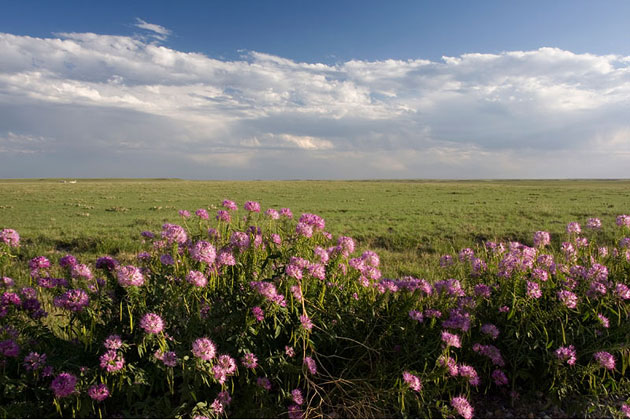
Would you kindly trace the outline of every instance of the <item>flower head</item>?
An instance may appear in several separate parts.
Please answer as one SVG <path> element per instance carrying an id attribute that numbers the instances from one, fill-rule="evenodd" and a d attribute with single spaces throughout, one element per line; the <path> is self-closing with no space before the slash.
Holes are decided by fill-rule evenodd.
<path id="1" fill-rule="evenodd" d="M 126 266 L 119 266 L 116 271 L 117 278 L 119 283 L 122 287 L 137 286 L 142 286 L 145 281 L 144 277 L 140 269 L 131 265 Z"/>
<path id="2" fill-rule="evenodd" d="M 144 329 L 147 334 L 157 334 L 163 330 L 164 324 L 162 318 L 158 315 L 154 313 L 146 313 L 142 318 L 140 322 L 140 327 Z"/>
<path id="3" fill-rule="evenodd" d="M 613 355 L 609 353 L 604 351 L 599 351 L 601 352 L 597 352 L 593 355 L 596 361 L 603 367 L 609 370 L 614 370 L 616 361 Z"/>
<path id="4" fill-rule="evenodd" d="M 466 419 L 471 419 L 473 415 L 474 410 L 468 401 L 464 396 L 458 396 L 451 399 L 451 405 L 457 412 L 461 416 Z"/>
<path id="5" fill-rule="evenodd" d="M 17 231 L 16 231 L 12 229 L 4 229 L 0 231 L 0 242 L 2 242 L 6 244 L 10 247 L 15 247 L 19 246 L 20 241 L 20 237 Z"/>
<path id="6" fill-rule="evenodd" d="M 109 389 L 108 389 L 107 385 L 103 384 L 96 384 L 88 387 L 88 394 L 90 398 L 96 401 L 100 402 L 104 400 L 109 397 L 110 393 Z"/>
<path id="7" fill-rule="evenodd" d="M 204 337 L 198 339 L 194 341 L 192 347 L 192 351 L 193 355 L 203 360 L 207 361 L 211 360 L 215 357 L 216 353 L 216 347 L 214 343 L 209 339 Z"/>
<path id="8" fill-rule="evenodd" d="M 409 372 L 405 371 L 404 373 L 403 371 L 403 378 L 404 382 L 408 384 L 409 388 L 410 388 L 415 391 L 418 392 L 422 389 L 422 385 L 421 381 L 419 377 L 414 375 Z"/>
<path id="9" fill-rule="evenodd" d="M 51 384 L 51 388 L 55 394 L 56 397 L 61 398 L 66 397 L 70 395 L 75 391 L 75 387 L 77 382 L 77 378 L 73 375 L 66 372 L 62 372 L 53 380 Z"/>

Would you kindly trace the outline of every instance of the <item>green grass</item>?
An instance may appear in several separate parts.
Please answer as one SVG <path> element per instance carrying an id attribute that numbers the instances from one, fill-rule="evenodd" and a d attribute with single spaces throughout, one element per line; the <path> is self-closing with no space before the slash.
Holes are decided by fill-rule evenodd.
<path id="1" fill-rule="evenodd" d="M 24 241 L 38 253 L 70 253 L 88 259 L 104 254 L 130 258 L 140 247 L 139 232 L 146 230 L 159 231 L 162 222 L 179 222 L 178 209 L 208 208 L 210 212 L 226 198 L 234 200 L 241 206 L 247 200 L 260 201 L 263 209 L 290 207 L 297 218 L 303 212 L 316 213 L 326 219 L 327 229 L 334 234 L 345 234 L 356 238 L 361 249 L 371 248 L 381 254 L 385 276 L 412 275 L 429 276 L 439 255 L 487 240 L 498 239 L 518 240 L 530 244 L 535 230 L 549 230 L 556 241 L 561 240 L 567 222 L 577 221 L 584 225 L 588 217 L 601 217 L 605 233 L 612 232 L 616 215 L 630 213 L 630 180 L 474 181 L 196 181 L 153 179 L 79 179 L 76 184 L 63 183 L 58 179 L 35 180 L 0 180 L 0 227 L 17 229 Z"/>

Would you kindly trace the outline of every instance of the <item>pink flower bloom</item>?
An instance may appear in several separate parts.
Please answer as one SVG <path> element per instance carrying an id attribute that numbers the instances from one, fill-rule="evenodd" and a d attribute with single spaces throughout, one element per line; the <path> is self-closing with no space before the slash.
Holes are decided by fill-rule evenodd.
<path id="1" fill-rule="evenodd" d="M 140 269 L 131 265 L 126 266 L 119 266 L 116 271 L 117 278 L 119 283 L 122 287 L 137 286 L 141 286 L 144 284 L 145 280 Z"/>
<path id="2" fill-rule="evenodd" d="M 443 355 L 438 358 L 437 362 L 440 366 L 445 367 L 449 370 L 449 375 L 453 377 L 458 375 L 459 371 L 458 365 L 457 364 L 454 360 L 449 357 Z"/>
<path id="3" fill-rule="evenodd" d="M 630 300 L 630 288 L 624 284 L 622 283 L 616 283 L 615 288 L 615 294 L 620 298 L 624 300 Z"/>
<path id="4" fill-rule="evenodd" d="M 94 277 L 90 269 L 87 265 L 83 264 L 75 264 L 71 269 L 71 276 L 74 278 L 84 278 L 90 280 Z"/>
<path id="5" fill-rule="evenodd" d="M 230 238 L 230 242 L 232 246 L 238 247 L 241 252 L 250 247 L 251 240 L 248 234 L 244 232 L 234 232 Z"/>
<path id="6" fill-rule="evenodd" d="M 610 322 L 609 324 L 609 319 L 603 315 L 599 313 L 598 312 L 597 316 L 600 322 L 604 328 L 609 328 Z"/>
<path id="7" fill-rule="evenodd" d="M 481 328 L 481 332 L 492 337 L 493 340 L 496 340 L 500 333 L 499 329 L 493 324 L 483 324 Z"/>
<path id="8" fill-rule="evenodd" d="M 160 360 L 164 363 L 165 366 L 171 367 L 175 367 L 177 364 L 178 359 L 176 353 L 172 351 L 168 351 L 162 356 Z"/>
<path id="9" fill-rule="evenodd" d="M 100 362 L 100 367 L 108 372 L 116 372 L 120 370 L 124 367 L 125 361 L 124 356 L 120 355 L 114 350 L 108 350 L 105 354 L 101 355 L 99 360 Z"/>
<path id="10" fill-rule="evenodd" d="M 296 233 L 301 236 L 309 238 L 312 237 L 313 233 L 313 228 L 312 226 L 301 222 L 297 224 L 296 229 Z"/>
<path id="11" fill-rule="evenodd" d="M 247 201 L 244 205 L 244 209 L 250 212 L 254 212 L 259 213 L 261 210 L 260 204 L 257 202 L 251 201 Z"/>
<path id="12" fill-rule="evenodd" d="M 71 289 L 61 295 L 54 298 L 53 300 L 53 304 L 58 307 L 64 308 L 74 312 L 79 312 L 89 305 L 89 296 L 84 290 L 80 289 Z"/>
<path id="13" fill-rule="evenodd" d="M 62 372 L 53 380 L 51 384 L 51 388 L 55 394 L 55 397 L 60 398 L 66 397 L 74 393 L 77 380 L 75 376 L 71 374 L 66 372 Z"/>
<path id="14" fill-rule="evenodd" d="M 302 419 L 304 414 L 301 408 L 297 405 L 293 404 L 288 407 L 288 415 L 290 419 Z"/>
<path id="15" fill-rule="evenodd" d="M 241 361 L 244 366 L 248 368 L 253 369 L 257 367 L 258 366 L 257 361 L 257 357 L 252 353 L 247 353 L 242 357 Z"/>
<path id="16" fill-rule="evenodd" d="M 238 208 L 238 207 L 234 201 L 225 199 L 222 203 L 223 207 L 224 207 L 229 210 L 237 210 Z"/>
<path id="17" fill-rule="evenodd" d="M 219 210 L 217 211 L 216 220 L 221 221 L 228 223 L 231 221 L 231 216 L 229 212 L 225 210 Z"/>
<path id="18" fill-rule="evenodd" d="M 147 334 L 157 334 L 163 330 L 164 324 L 162 318 L 158 315 L 154 313 L 146 313 L 142 318 L 140 322 L 140 327 L 144 329 Z"/>
<path id="19" fill-rule="evenodd" d="M 257 306 L 252 308 L 252 313 L 257 321 L 260 322 L 264 319 L 264 311 L 259 307 Z"/>
<path id="20" fill-rule="evenodd" d="M 286 346 L 285 347 L 285 354 L 289 357 L 293 357 L 295 356 L 295 352 L 293 348 L 294 347 Z"/>
<path id="21" fill-rule="evenodd" d="M 24 359 L 23 365 L 27 371 L 36 371 L 45 366 L 47 357 L 46 354 L 40 354 L 36 352 L 30 352 Z"/>
<path id="22" fill-rule="evenodd" d="M 0 242 L 2 242 L 6 244 L 10 247 L 18 247 L 20 242 L 20 237 L 17 231 L 16 231 L 12 229 L 3 229 L 0 233 Z"/>
<path id="23" fill-rule="evenodd" d="M 587 222 L 587 228 L 592 229 L 597 229 L 601 228 L 601 220 L 597 218 L 589 218 Z"/>
<path id="24" fill-rule="evenodd" d="M 448 346 L 452 347 L 461 348 L 461 343 L 460 338 L 457 334 L 452 334 L 446 331 L 442 331 L 441 336 L 442 341 Z"/>
<path id="25" fill-rule="evenodd" d="M 216 364 L 212 368 L 213 374 L 215 379 L 221 384 L 225 383 L 227 377 L 232 375 L 236 371 L 237 367 L 235 360 L 228 355 L 220 355 Z"/>
<path id="26" fill-rule="evenodd" d="M 216 251 L 214 247 L 209 242 L 203 241 L 197 241 L 190 251 L 191 256 L 194 260 L 206 263 L 211 264 L 215 261 L 216 255 Z"/>
<path id="27" fill-rule="evenodd" d="M 260 377 L 258 378 L 257 379 L 257 385 L 263 388 L 268 391 L 271 390 L 271 384 L 268 378 L 264 377 Z"/>
<path id="28" fill-rule="evenodd" d="M 19 345 L 12 339 L 8 339 L 0 342 L 0 354 L 6 357 L 16 357 L 19 355 L 20 349 Z"/>
<path id="29" fill-rule="evenodd" d="M 461 416 L 466 419 L 471 419 L 473 416 L 474 410 L 468 401 L 464 396 L 458 396 L 451 399 L 451 405 L 457 412 Z"/>
<path id="30" fill-rule="evenodd" d="M 304 363 L 307 367 L 310 373 L 314 375 L 317 373 L 317 366 L 315 360 L 309 356 L 306 356 L 303 361 Z"/>
<path id="31" fill-rule="evenodd" d="M 575 222 L 570 222 L 567 226 L 566 230 L 568 234 L 574 233 L 578 234 L 581 233 L 581 229 L 579 223 Z"/>
<path id="32" fill-rule="evenodd" d="M 90 398 L 96 401 L 100 402 L 104 400 L 109 397 L 110 393 L 109 389 L 108 389 L 107 385 L 103 384 L 96 384 L 88 387 L 88 394 Z"/>
<path id="33" fill-rule="evenodd" d="M 187 210 L 179 210 L 178 212 L 180 216 L 181 216 L 186 219 L 190 217 L 190 212 Z"/>
<path id="34" fill-rule="evenodd" d="M 458 257 L 461 262 L 470 261 L 474 256 L 474 251 L 470 248 L 466 248 L 464 249 L 463 249 L 459 252 Z"/>
<path id="35" fill-rule="evenodd" d="M 209 219 L 209 215 L 207 210 L 202 208 L 199 208 L 195 213 L 198 217 L 204 220 L 208 220 Z"/>
<path id="36" fill-rule="evenodd" d="M 111 350 L 116 350 L 122 347 L 122 341 L 120 336 L 115 334 L 109 336 L 104 340 L 103 344 L 106 349 Z"/>
<path id="37" fill-rule="evenodd" d="M 440 266 L 443 268 L 445 268 L 453 265 L 453 259 L 451 255 L 443 255 L 440 259 Z"/>
<path id="38" fill-rule="evenodd" d="M 501 366 L 501 367 L 505 365 L 504 359 L 502 357 L 500 350 L 496 347 L 492 345 L 482 345 L 476 342 L 473 346 L 473 351 L 474 351 L 491 359 L 494 365 Z"/>
<path id="39" fill-rule="evenodd" d="M 630 418 L 630 405 L 623 403 L 621 407 L 621 412 L 627 417 L 625 418 Z"/>
<path id="40" fill-rule="evenodd" d="M 59 260 L 59 265 L 62 267 L 67 268 L 71 268 L 78 263 L 76 258 L 72 255 L 66 255 Z"/>
<path id="41" fill-rule="evenodd" d="M 166 223 L 162 227 L 162 238 L 166 240 L 170 244 L 175 243 L 182 244 L 187 241 L 187 236 L 186 232 L 182 226 L 171 224 Z"/>
<path id="42" fill-rule="evenodd" d="M 409 311 L 409 316 L 410 318 L 419 322 L 423 322 L 424 317 L 423 316 L 422 312 L 417 310 L 413 310 Z"/>
<path id="43" fill-rule="evenodd" d="M 275 220 L 279 219 L 280 215 L 279 215 L 278 211 L 272 208 L 268 208 L 265 213 L 270 219 Z"/>
<path id="44" fill-rule="evenodd" d="M 406 382 L 411 389 L 417 392 L 418 392 L 422 389 L 422 385 L 421 381 L 419 377 L 414 375 L 409 372 L 405 371 L 404 373 L 403 371 L 403 378 L 404 382 Z"/>
<path id="45" fill-rule="evenodd" d="M 593 355 L 596 361 L 603 367 L 609 370 L 614 370 L 616 361 L 613 355 L 607 352 L 603 351 L 599 352 L 597 352 Z"/>
<path id="46" fill-rule="evenodd" d="M 542 292 L 538 283 L 529 281 L 527 281 L 527 296 L 530 298 L 534 299 L 538 299 L 542 296 Z"/>
<path id="47" fill-rule="evenodd" d="M 299 389 L 295 389 L 291 391 L 291 393 L 293 402 L 298 405 L 302 405 L 304 401 L 301 390 Z"/>
<path id="48" fill-rule="evenodd" d="M 624 227 L 622 226 L 629 227 L 630 227 L 630 215 L 619 215 L 618 217 L 617 215 L 616 222 L 617 226 Z"/>
<path id="49" fill-rule="evenodd" d="M 550 235 L 548 232 L 542 231 L 537 231 L 534 235 L 534 246 L 540 248 L 541 248 L 549 244 L 550 244 Z"/>
<path id="50" fill-rule="evenodd" d="M 474 291 L 475 295 L 486 298 L 490 298 L 492 292 L 491 287 L 485 284 L 478 284 L 474 286 Z"/>
<path id="51" fill-rule="evenodd" d="M 214 343 L 209 339 L 204 337 L 194 340 L 192 347 L 192 351 L 193 355 L 203 360 L 210 361 L 215 357 L 216 353 L 216 347 Z"/>
<path id="52" fill-rule="evenodd" d="M 293 215 L 290 209 L 288 208 L 281 208 L 280 213 L 280 215 L 290 219 L 294 218 L 293 217 Z"/>
<path id="53" fill-rule="evenodd" d="M 470 384 L 477 387 L 480 383 L 480 379 L 477 372 L 472 366 L 464 364 L 458 364 L 458 372 L 459 376 L 468 378 Z"/>
<path id="54" fill-rule="evenodd" d="M 188 273 L 186 277 L 186 281 L 193 285 L 193 286 L 202 288 L 206 286 L 208 281 L 206 277 L 201 272 L 192 270 Z"/>
<path id="55" fill-rule="evenodd" d="M 578 299 L 577 295 L 574 293 L 570 291 L 564 290 L 560 290 L 557 295 L 560 301 L 568 308 L 573 309 L 577 307 Z"/>
<path id="56" fill-rule="evenodd" d="M 301 326 L 308 331 L 311 331 L 313 326 L 313 324 L 310 318 L 306 315 L 301 315 L 300 318 Z"/>

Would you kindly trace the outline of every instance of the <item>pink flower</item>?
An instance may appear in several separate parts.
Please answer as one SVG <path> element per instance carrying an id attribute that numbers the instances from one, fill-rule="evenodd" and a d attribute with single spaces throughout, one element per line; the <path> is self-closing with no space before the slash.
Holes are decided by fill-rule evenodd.
<path id="1" fill-rule="evenodd" d="M 247 353 L 242 357 L 241 361 L 244 366 L 248 368 L 253 369 L 257 367 L 258 365 L 256 356 L 252 353 Z"/>
<path id="2" fill-rule="evenodd" d="M 461 343 L 460 338 L 457 334 L 452 334 L 446 331 L 442 331 L 441 336 L 442 341 L 448 346 L 452 347 L 461 348 Z"/>
<path id="3" fill-rule="evenodd" d="M 257 385 L 263 388 L 268 391 L 271 390 L 271 384 L 268 378 L 264 377 L 260 377 L 258 378 L 257 379 Z"/>
<path id="4" fill-rule="evenodd" d="M 307 367 L 310 373 L 314 375 L 315 374 L 317 373 L 317 367 L 316 363 L 313 358 L 309 357 L 311 356 L 306 356 L 304 359 L 304 363 Z"/>
<path id="5" fill-rule="evenodd" d="M 550 244 L 550 235 L 548 232 L 542 231 L 537 231 L 534 235 L 534 246 L 541 248 L 549 244 Z"/>
<path id="6" fill-rule="evenodd" d="M 122 347 L 122 341 L 120 336 L 115 334 L 109 336 L 104 340 L 103 344 L 107 350 L 116 350 Z"/>
<path id="7" fill-rule="evenodd" d="M 207 220 L 209 219 L 209 215 L 207 210 L 202 208 L 199 208 L 195 213 L 198 217 L 202 219 Z"/>
<path id="8" fill-rule="evenodd" d="M 299 419 L 303 418 L 304 413 L 298 405 L 293 404 L 288 407 L 288 414 L 290 419 Z"/>
<path id="9" fill-rule="evenodd" d="M 592 229 L 597 229 L 601 228 L 601 220 L 597 218 L 589 218 L 587 222 L 587 228 Z"/>
<path id="10" fill-rule="evenodd" d="M 603 351 L 599 352 L 597 352 L 593 355 L 596 361 L 603 367 L 609 370 L 614 370 L 615 368 L 615 364 L 616 362 L 614 356 L 607 352 Z"/>
<path id="11" fill-rule="evenodd" d="M 184 244 L 187 240 L 187 236 L 186 232 L 182 226 L 171 224 L 166 223 L 162 227 L 162 238 L 166 240 L 169 244 L 173 243 Z"/>
<path id="12" fill-rule="evenodd" d="M 560 301 L 568 308 L 573 309 L 577 307 L 578 299 L 577 295 L 574 293 L 570 291 L 564 290 L 560 290 L 557 294 Z"/>
<path id="13" fill-rule="evenodd" d="M 264 319 L 264 311 L 259 307 L 257 306 L 252 308 L 252 313 L 257 321 L 260 322 Z"/>
<path id="14" fill-rule="evenodd" d="M 221 221 L 228 223 L 231 221 L 231 216 L 229 212 L 225 210 L 219 210 L 217 211 L 216 220 Z"/>
<path id="15" fill-rule="evenodd" d="M 604 328 L 609 328 L 610 322 L 609 324 L 609 319 L 603 315 L 599 313 L 598 312 L 597 316 L 600 322 Z"/>
<path id="16" fill-rule="evenodd" d="M 293 357 L 295 356 L 295 352 L 293 348 L 294 347 L 286 346 L 285 347 L 285 354 L 289 357 Z"/>
<path id="17" fill-rule="evenodd" d="M 279 219 L 280 215 L 279 215 L 278 211 L 272 208 L 268 208 L 265 213 L 270 219 L 275 220 Z"/>
<path id="18" fill-rule="evenodd" d="M 30 352 L 24 359 L 23 365 L 27 371 L 36 371 L 45 366 L 47 357 L 46 354 L 40 354 L 36 352 Z"/>
<path id="19" fill-rule="evenodd" d="M 542 296 L 542 292 L 538 283 L 529 281 L 527 281 L 527 295 L 529 298 L 538 299 Z"/>
<path id="20" fill-rule="evenodd" d="M 215 261 L 216 255 L 216 251 L 214 247 L 209 242 L 203 241 L 197 241 L 190 251 L 191 256 L 194 260 L 206 263 L 211 264 Z"/>
<path id="21" fill-rule="evenodd" d="M 120 370 L 124 367 L 125 361 L 124 356 L 120 355 L 114 350 L 108 350 L 105 354 L 101 355 L 99 360 L 100 362 L 100 367 L 108 372 L 116 372 Z"/>
<path id="22" fill-rule="evenodd" d="M 216 347 L 214 343 L 209 339 L 205 337 L 198 339 L 194 341 L 192 347 L 192 351 L 193 355 L 203 360 L 210 361 L 215 357 L 216 353 Z"/>
<path id="23" fill-rule="evenodd" d="M 148 313 L 143 316 L 140 322 L 140 327 L 144 329 L 147 334 L 157 334 L 163 330 L 164 324 L 162 318 L 158 315 L 154 313 Z"/>
<path id="24" fill-rule="evenodd" d="M 403 378 L 404 382 L 406 382 L 411 389 L 417 392 L 418 392 L 422 389 L 422 385 L 421 381 L 419 377 L 414 375 L 409 372 L 405 371 L 404 373 L 403 371 Z"/>
<path id="25" fill-rule="evenodd" d="M 260 203 L 252 201 L 247 201 L 244 205 L 244 209 L 250 212 L 255 212 L 259 213 L 261 210 Z"/>
<path id="26" fill-rule="evenodd" d="M 222 202 L 222 206 L 229 210 L 237 210 L 238 208 L 238 207 L 235 202 L 231 200 L 226 199 Z"/>
<path id="27" fill-rule="evenodd" d="M 190 212 L 187 210 L 179 210 L 178 212 L 180 216 L 181 216 L 186 219 L 190 217 Z"/>
<path id="28" fill-rule="evenodd" d="M 625 418 L 630 418 L 630 405 L 623 403 L 621 407 L 621 412 L 627 417 Z"/>
<path id="29" fill-rule="evenodd" d="M 55 397 L 60 398 L 66 397 L 74 393 L 77 380 L 75 376 L 71 374 L 66 372 L 62 372 L 53 380 L 51 384 L 51 388 L 55 394 Z"/>
<path id="30" fill-rule="evenodd" d="M 409 316 L 410 318 L 419 322 L 423 322 L 424 317 L 423 316 L 422 312 L 417 310 L 413 310 L 409 311 Z"/>
<path id="31" fill-rule="evenodd" d="M 187 282 L 188 282 L 194 286 L 199 287 L 204 287 L 206 286 L 208 281 L 206 277 L 202 273 L 198 271 L 192 270 L 187 274 L 186 278 Z"/>
<path id="32" fill-rule="evenodd" d="M 628 215 L 619 215 L 618 217 L 617 215 L 616 222 L 617 226 L 624 227 L 622 226 L 629 227 L 630 227 L 630 216 Z"/>
<path id="33" fill-rule="evenodd" d="M 566 230 L 569 234 L 573 233 L 577 233 L 577 234 L 581 233 L 581 229 L 579 223 L 575 222 L 570 222 L 567 226 Z"/>
<path id="34" fill-rule="evenodd" d="M 302 327 L 308 331 L 311 331 L 313 326 L 313 324 L 309 317 L 306 315 L 301 315 L 300 318 L 300 320 Z"/>
<path id="35" fill-rule="evenodd" d="M 15 247 L 19 246 L 20 241 L 20 237 L 17 231 L 16 231 L 12 229 L 3 229 L 0 233 L 0 242 L 2 242 L 6 244 L 10 247 Z"/>
<path id="36" fill-rule="evenodd" d="M 103 384 L 96 384 L 88 387 L 88 394 L 90 398 L 96 401 L 100 402 L 104 400 L 109 397 L 110 393 L 109 389 L 108 389 L 107 385 Z"/>
<path id="37" fill-rule="evenodd" d="M 508 379 L 504 372 L 499 369 L 497 369 L 492 372 L 491 376 L 497 386 L 501 386 L 509 384 L 508 383 Z"/>
<path id="38" fill-rule="evenodd" d="M 298 405 L 302 405 L 304 401 L 303 398 L 302 393 L 300 389 L 293 389 L 291 393 L 293 402 Z"/>
<path id="39" fill-rule="evenodd" d="M 451 399 L 451 405 L 457 412 L 460 415 L 466 419 L 471 419 L 473 415 L 474 410 L 468 401 L 464 396 L 458 396 Z"/>
<path id="40" fill-rule="evenodd" d="M 500 333 L 499 329 L 493 324 L 483 324 L 481 328 L 481 332 L 492 337 L 493 341 L 494 339 L 495 341 Z"/>
<path id="41" fill-rule="evenodd" d="M 117 278 L 119 283 L 122 287 L 135 286 L 141 286 L 144 284 L 145 280 L 140 269 L 131 265 L 126 266 L 119 266 L 116 271 Z"/>

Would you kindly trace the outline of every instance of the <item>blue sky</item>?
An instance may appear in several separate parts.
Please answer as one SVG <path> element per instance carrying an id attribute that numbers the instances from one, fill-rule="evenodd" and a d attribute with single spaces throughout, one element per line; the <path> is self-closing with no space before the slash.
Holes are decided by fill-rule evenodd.
<path id="1" fill-rule="evenodd" d="M 4 1 L 0 18 L 0 177 L 170 176 L 200 179 L 391 178 L 522 178 L 626 177 L 630 159 L 630 31 L 630 1 L 396 1 L 224 1 L 168 2 Z"/>

